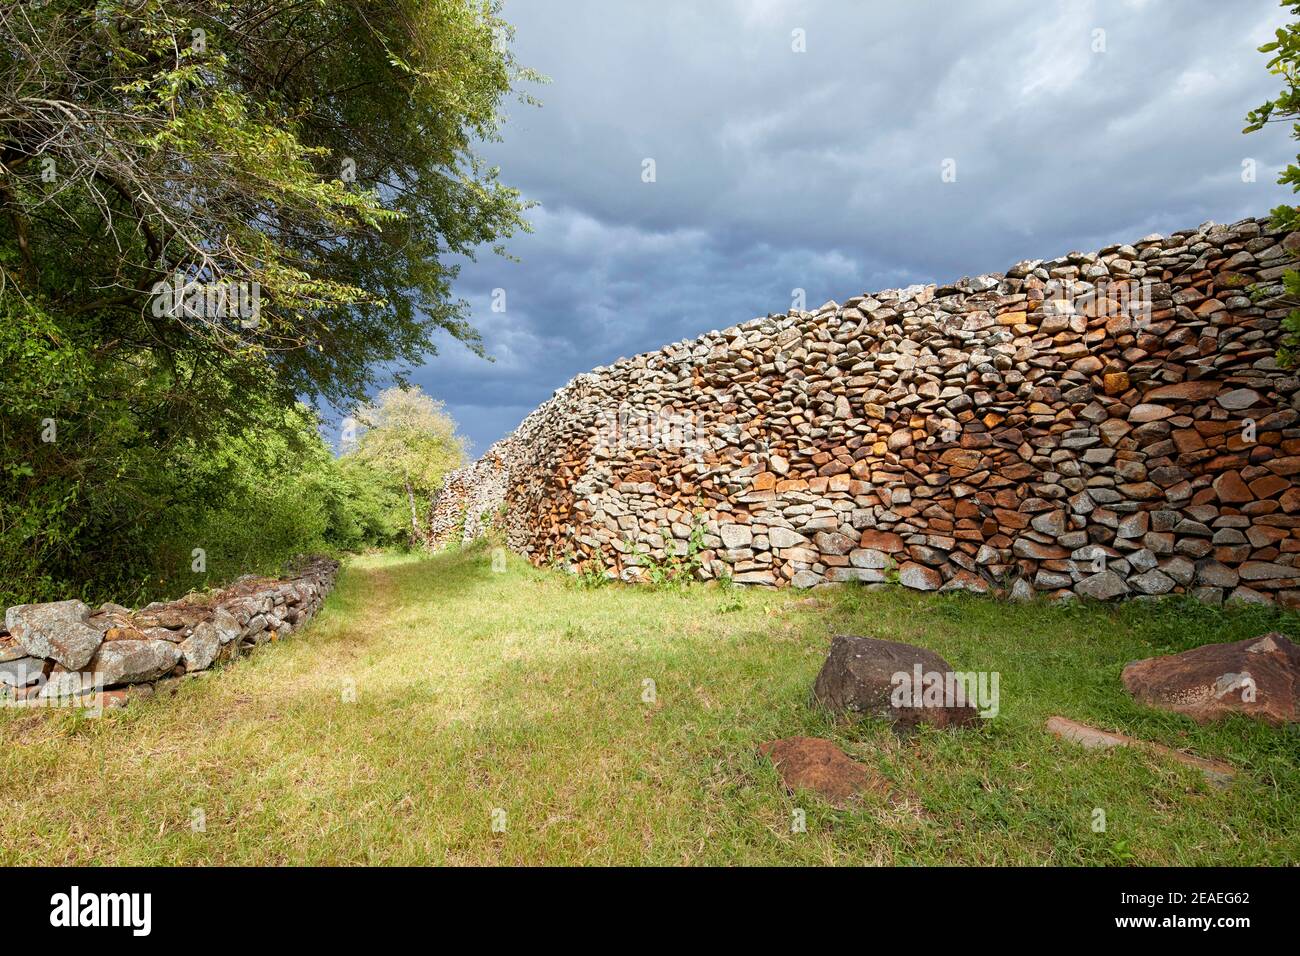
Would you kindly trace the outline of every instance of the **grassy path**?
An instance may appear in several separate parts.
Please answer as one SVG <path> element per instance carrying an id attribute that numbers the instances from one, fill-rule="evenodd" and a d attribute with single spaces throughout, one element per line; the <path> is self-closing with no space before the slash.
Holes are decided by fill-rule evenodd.
<path id="1" fill-rule="evenodd" d="M 175 698 L 139 702 L 96 721 L 58 714 L 0 710 L 0 863 L 423 863 L 1244 864 L 1300 862 L 1300 735 L 1236 719 L 1210 728 L 1132 705 L 1118 685 L 1128 659 L 1279 629 L 1300 636 L 1297 618 L 1254 609 L 1233 613 L 1181 605 L 1058 608 L 850 588 L 816 595 L 697 588 L 681 593 L 611 587 L 592 590 L 512 560 L 507 573 L 493 573 L 485 551 L 428 557 L 376 556 L 352 561 L 319 619 L 305 632 L 185 686 Z M 836 726 L 808 705 L 808 692 L 833 633 L 844 631 L 910 641 L 939 650 L 959 669 L 1001 672 L 1001 715 L 978 730 L 899 739 L 877 721 Z M 797 734 L 827 736 L 885 775 L 906 798 L 899 806 L 869 801 L 851 812 L 833 811 L 807 795 L 787 796 L 755 749 L 764 740 Z M 1224 793 L 1208 787 L 1198 773 L 1147 754 L 1086 752 L 1042 733 L 1043 720 L 1055 713 L 1228 761 L 1241 770 L 1240 781 Z M 806 810 L 807 833 L 791 833 L 791 811 Z M 1093 809 L 1106 810 L 1107 831 L 1092 832 Z M 493 833 L 493 811 L 504 811 L 505 833 Z"/>

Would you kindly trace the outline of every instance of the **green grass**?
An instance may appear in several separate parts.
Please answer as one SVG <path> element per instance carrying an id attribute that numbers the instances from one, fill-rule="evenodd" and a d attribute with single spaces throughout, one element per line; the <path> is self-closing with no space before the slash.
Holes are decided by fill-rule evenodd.
<path id="1" fill-rule="evenodd" d="M 1293 864 L 1300 861 L 1300 728 L 1272 729 L 1237 717 L 1209 727 L 1132 704 L 1118 681 L 1127 660 L 1278 630 L 1300 635 L 1297 618 L 1258 609 L 1224 611 L 1183 603 L 1059 607 L 850 587 L 807 594 L 696 587 L 678 592 L 613 586 L 593 589 L 511 558 L 507 573 L 493 573 L 486 549 L 428 557 L 381 555 L 351 561 L 322 614 L 307 631 L 184 686 L 175 698 L 140 701 L 95 721 L 56 713 L 0 711 L 0 863 L 209 864 Z M 899 639 L 933 648 L 959 669 L 1001 672 L 1001 713 L 975 730 L 897 737 L 877 719 L 839 724 L 809 705 L 809 690 L 835 632 Z M 765 740 L 794 735 L 827 736 L 889 779 L 901 802 L 870 798 L 853 810 L 835 811 L 809 794 L 788 795 L 756 748 Z M 1041 725 L 1053 713 L 1233 763 L 1240 776 L 1227 791 L 1210 787 L 1198 772 L 1149 752 L 1091 752 L 1048 735 Z M 794 808 L 806 811 L 807 832 L 790 832 Z M 1092 832 L 1093 808 L 1106 810 L 1107 832 Z M 506 810 L 506 833 L 492 833 L 493 809 Z M 206 829 L 192 831 L 193 808 L 204 810 Z M 646 679 L 655 681 L 656 702 L 642 702 Z"/>

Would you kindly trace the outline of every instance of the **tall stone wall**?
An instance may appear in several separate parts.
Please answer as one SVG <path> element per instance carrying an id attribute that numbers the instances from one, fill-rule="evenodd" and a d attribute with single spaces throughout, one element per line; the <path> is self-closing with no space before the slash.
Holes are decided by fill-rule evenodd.
<path id="1" fill-rule="evenodd" d="M 435 504 L 435 540 L 477 534 L 480 515 L 502 511 L 508 544 L 538 564 L 556 561 L 637 579 L 648 564 L 695 552 L 701 578 L 728 576 L 739 584 L 808 587 L 827 582 L 896 580 L 913 588 L 1117 597 L 1193 591 L 1200 599 L 1300 602 L 1300 411 L 1300 379 L 1274 362 L 1284 315 L 1280 278 L 1300 248 L 1300 234 L 1274 234 L 1264 220 L 1244 220 L 1011 267 L 1006 273 L 862 295 L 812 311 L 767 316 L 578 375 L 472 466 L 452 476 Z"/>

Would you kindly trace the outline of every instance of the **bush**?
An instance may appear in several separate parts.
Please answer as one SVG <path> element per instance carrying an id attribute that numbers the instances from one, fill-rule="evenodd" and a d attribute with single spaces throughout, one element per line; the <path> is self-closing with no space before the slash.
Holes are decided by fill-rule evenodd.
<path id="1" fill-rule="evenodd" d="M 245 572 L 275 573 L 294 554 L 310 551 L 338 552 L 391 543 L 406 532 L 392 517 L 402 513 L 373 472 L 356 461 L 338 461 L 320 435 L 315 415 L 303 407 L 280 413 L 250 397 L 246 427 L 224 429 L 203 443 L 189 436 L 161 442 L 143 436 L 159 434 L 149 415 L 158 397 L 157 380 L 138 364 L 95 361 L 93 351 L 66 328 L 21 300 L 8 299 L 0 323 L 0 366 L 10 371 L 3 385 L 6 400 L 0 412 L 0 431 L 6 451 L 0 473 L 0 605 L 78 597 L 92 603 L 107 600 L 133 604 L 222 583 Z"/>

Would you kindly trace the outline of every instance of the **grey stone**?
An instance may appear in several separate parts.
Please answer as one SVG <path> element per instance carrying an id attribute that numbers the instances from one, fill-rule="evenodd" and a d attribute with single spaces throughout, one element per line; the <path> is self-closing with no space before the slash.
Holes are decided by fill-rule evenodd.
<path id="1" fill-rule="evenodd" d="M 1269 597 L 1247 586 L 1241 585 L 1234 589 L 1225 603 L 1232 604 L 1242 604 L 1269 605 L 1273 603 Z"/>
<path id="2" fill-rule="evenodd" d="M 217 628 L 212 622 L 203 622 L 196 626 L 192 635 L 179 645 L 181 660 L 185 665 L 187 671 L 196 671 L 208 669 L 216 658 L 222 642 Z"/>
<path id="3" fill-rule="evenodd" d="M 1257 403 L 1260 398 L 1259 393 L 1247 388 L 1239 388 L 1220 394 L 1217 399 L 1218 403 L 1225 409 L 1237 411 L 1246 409 Z"/>
<path id="4" fill-rule="evenodd" d="M 216 631 L 220 644 L 226 644 L 239 638 L 243 627 L 236 616 L 230 611 L 223 607 L 218 607 L 215 611 L 211 622 Z"/>
<path id="5" fill-rule="evenodd" d="M 1194 562 L 1182 557 L 1174 557 L 1165 560 L 1160 566 L 1161 571 L 1170 576 L 1177 584 L 1185 587 L 1191 584 L 1195 577 L 1196 569 Z"/>
<path id="6" fill-rule="evenodd" d="M 809 570 L 801 570 L 796 573 L 791 580 L 791 585 L 800 589 L 806 589 L 814 587 L 823 582 L 823 577 Z"/>
<path id="7" fill-rule="evenodd" d="M 730 523 L 719 526 L 719 534 L 725 547 L 729 549 L 736 549 L 749 547 L 753 539 L 752 529 L 747 525 Z"/>
<path id="8" fill-rule="evenodd" d="M 823 553 L 840 556 L 849 554 L 857 543 L 846 535 L 836 532 L 823 531 L 817 533 L 814 537 L 815 544 Z"/>
<path id="9" fill-rule="evenodd" d="M 1105 571 L 1100 573 L 1092 575 L 1075 585 L 1074 592 L 1082 596 L 1104 601 L 1120 597 L 1128 593 L 1129 588 L 1123 578 L 1113 571 Z"/>
<path id="10" fill-rule="evenodd" d="M 1150 595 L 1161 595 L 1169 593 L 1175 585 L 1174 580 L 1159 570 L 1153 569 L 1129 578 L 1129 584 L 1140 593 Z"/>
<path id="11" fill-rule="evenodd" d="M 121 640 L 105 642 L 90 661 L 88 669 L 97 675 L 105 687 L 148 681 L 167 675 L 180 661 L 182 653 L 176 644 L 166 641 Z"/>
<path id="12" fill-rule="evenodd" d="M 37 658 L 27 657 L 22 657 L 16 659 L 0 662 L 0 685 L 6 685 L 12 687 L 26 687 L 38 682 L 42 678 L 45 662 Z"/>
<path id="13" fill-rule="evenodd" d="M 827 580 L 839 583 L 851 582 L 874 583 L 884 582 L 885 577 L 883 572 L 875 569 L 856 567 L 833 567 L 828 570 L 826 576 Z"/>
<path id="14" fill-rule="evenodd" d="M 890 556 L 876 549 L 857 549 L 850 552 L 849 558 L 852 565 L 859 568 L 882 569 L 890 567 L 891 563 Z"/>
<path id="15" fill-rule="evenodd" d="M 6 627 L 31 656 L 51 659 L 72 670 L 80 669 L 88 663 L 103 639 L 103 635 L 87 624 L 90 614 L 89 607 L 77 599 L 43 604 L 23 605 L 9 608 L 6 614 Z"/>

